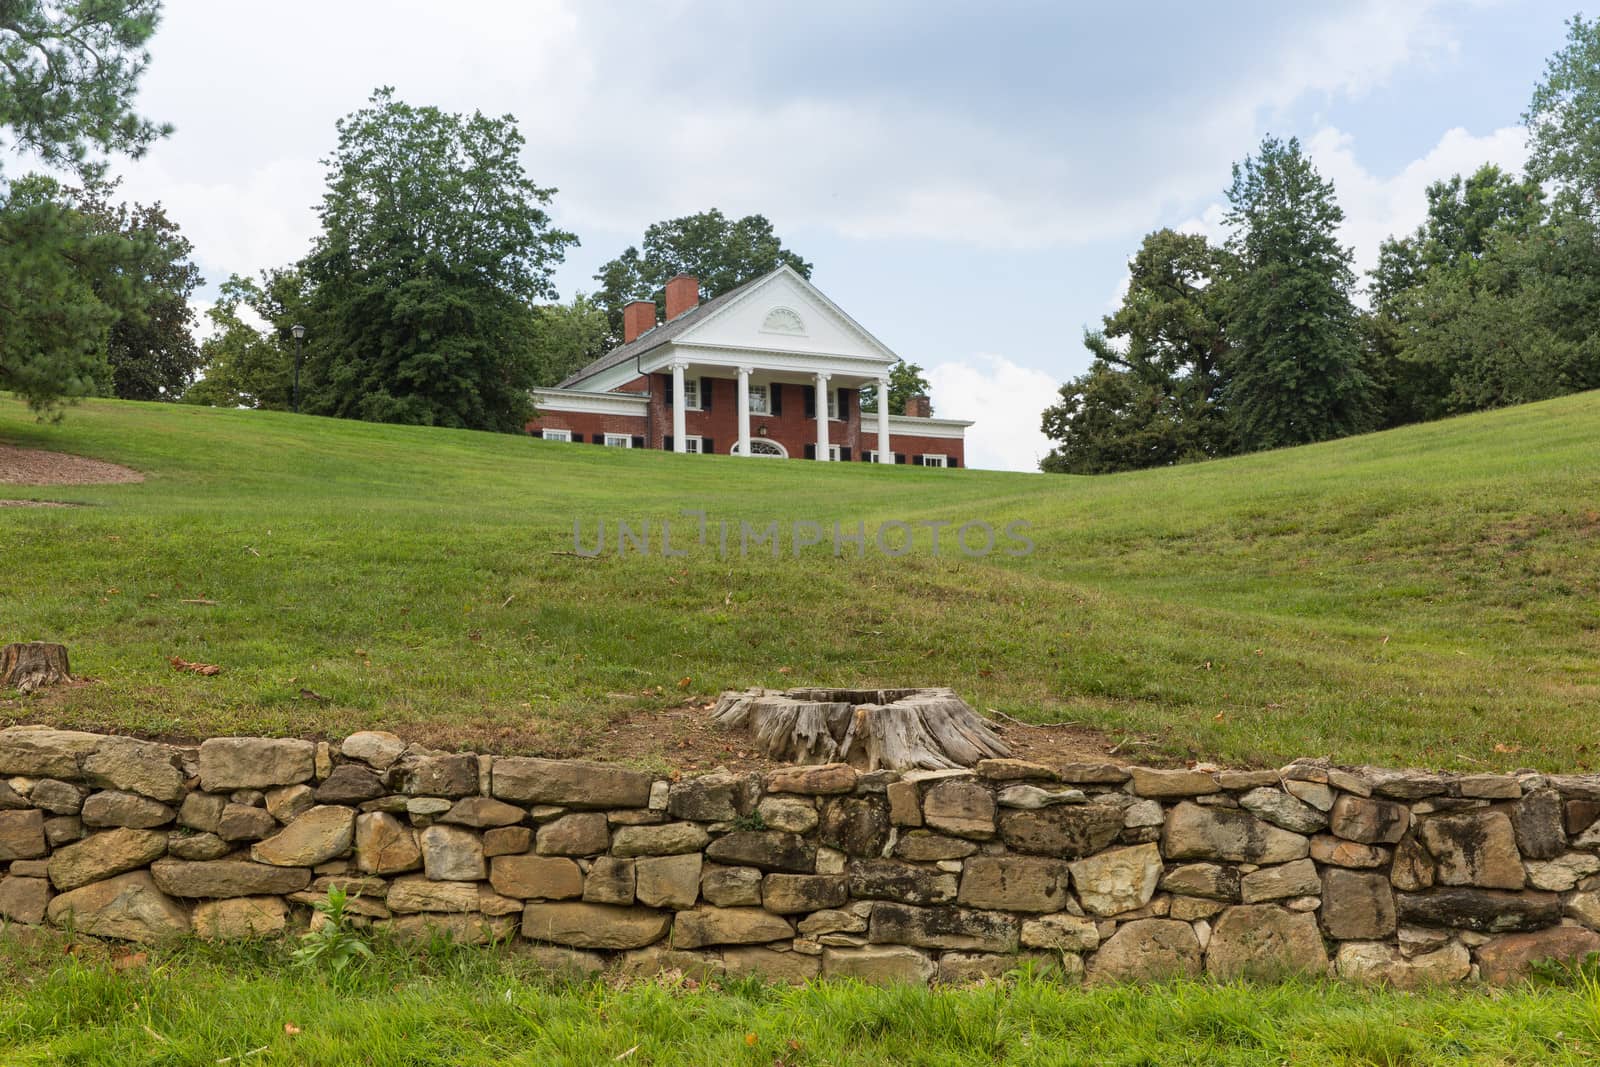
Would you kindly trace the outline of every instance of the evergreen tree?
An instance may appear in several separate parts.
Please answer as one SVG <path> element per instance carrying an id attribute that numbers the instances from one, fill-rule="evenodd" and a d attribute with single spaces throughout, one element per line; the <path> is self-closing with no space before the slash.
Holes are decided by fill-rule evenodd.
<path id="1" fill-rule="evenodd" d="M 1356 327 L 1350 251 L 1339 244 L 1336 230 L 1343 218 L 1331 183 L 1319 176 L 1295 138 L 1285 142 L 1268 136 L 1256 155 L 1234 166 L 1226 220 L 1233 231 L 1227 245 L 1238 264 L 1229 287 L 1227 315 L 1230 350 L 1222 369 L 1229 379 L 1225 398 L 1241 448 L 1253 450 L 1300 444 L 1358 433 L 1374 425 L 1373 383 L 1363 368 Z"/>
<path id="2" fill-rule="evenodd" d="M 30 154 L 53 166 L 76 169 L 87 184 L 100 180 L 105 152 L 138 155 L 170 129 L 137 116 L 131 102 L 148 57 L 145 46 L 159 22 L 160 0 L 3 0 L 0 4 L 0 146 Z M 131 266 L 127 243 L 98 231 L 53 182 L 42 179 L 7 180 L 0 166 L 0 389 L 16 390 L 37 412 L 59 414 L 59 400 L 94 393 L 106 377 L 106 345 L 120 308 L 105 299 L 117 272 Z"/>

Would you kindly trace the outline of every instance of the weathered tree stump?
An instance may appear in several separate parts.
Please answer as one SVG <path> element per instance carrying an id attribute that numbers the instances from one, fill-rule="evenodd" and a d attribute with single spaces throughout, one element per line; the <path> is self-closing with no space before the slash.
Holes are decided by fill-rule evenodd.
<path id="1" fill-rule="evenodd" d="M 25 695 L 41 688 L 73 682 L 69 668 L 67 648 L 63 645 L 42 642 L 11 643 L 0 649 L 0 690 L 15 688 Z"/>
<path id="2" fill-rule="evenodd" d="M 814 689 L 728 691 L 723 693 L 712 713 L 715 723 L 728 729 L 748 729 L 761 751 L 771 758 L 802 764 L 844 762 L 869 769 L 947 769 L 971 766 L 981 759 L 1008 756 L 1010 750 L 989 725 L 948 688 L 874 690 Z"/>

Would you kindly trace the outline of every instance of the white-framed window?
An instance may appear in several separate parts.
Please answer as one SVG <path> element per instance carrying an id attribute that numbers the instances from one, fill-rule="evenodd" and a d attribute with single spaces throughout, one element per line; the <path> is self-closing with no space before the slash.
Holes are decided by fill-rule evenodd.
<path id="1" fill-rule="evenodd" d="M 571 431 L 566 429 L 544 429 L 542 432 L 542 439 L 549 441 L 571 442 L 572 438 Z"/>
<path id="2" fill-rule="evenodd" d="M 684 439 L 685 453 L 699 454 L 703 451 L 702 446 L 702 438 L 699 436 L 694 436 L 686 435 Z"/>
<path id="3" fill-rule="evenodd" d="M 767 414 L 769 410 L 769 394 L 767 385 L 757 385 L 751 384 L 748 388 L 749 410 L 750 414 Z"/>
<path id="4" fill-rule="evenodd" d="M 686 377 L 684 381 L 684 402 L 686 410 L 701 410 L 700 387 L 700 381 L 698 377 Z"/>
<path id="5" fill-rule="evenodd" d="M 837 462 L 842 460 L 841 446 L 836 444 L 829 444 L 829 460 Z"/>
<path id="6" fill-rule="evenodd" d="M 631 448 L 632 442 L 631 436 L 626 434 L 620 434 L 606 433 L 604 436 L 604 445 L 608 447 Z"/>
<path id="7" fill-rule="evenodd" d="M 923 454 L 922 459 L 922 465 L 926 467 L 938 467 L 942 468 L 947 466 L 947 457 L 942 454 Z"/>
<path id="8" fill-rule="evenodd" d="M 876 450 L 863 450 L 863 462 L 876 463 L 878 454 Z"/>
<path id="9" fill-rule="evenodd" d="M 839 401 L 839 389 L 829 388 L 827 391 L 826 401 L 827 405 L 827 415 L 830 420 L 838 420 L 840 408 Z"/>

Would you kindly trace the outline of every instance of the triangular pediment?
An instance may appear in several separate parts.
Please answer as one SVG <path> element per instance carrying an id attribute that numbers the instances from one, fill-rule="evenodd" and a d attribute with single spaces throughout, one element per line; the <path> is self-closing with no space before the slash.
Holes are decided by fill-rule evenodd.
<path id="1" fill-rule="evenodd" d="M 672 338 L 677 346 L 708 346 L 717 348 L 835 356 L 893 363 L 898 357 L 809 282 L 792 269 L 785 266 L 760 279 Z"/>

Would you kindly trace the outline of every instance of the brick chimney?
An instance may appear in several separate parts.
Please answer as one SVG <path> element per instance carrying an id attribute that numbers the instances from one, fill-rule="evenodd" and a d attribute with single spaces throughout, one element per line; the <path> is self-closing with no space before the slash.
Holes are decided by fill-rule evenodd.
<path id="1" fill-rule="evenodd" d="M 699 302 L 699 290 L 697 277 L 686 273 L 680 273 L 667 282 L 665 289 L 665 320 L 671 322 L 682 314 L 695 308 Z"/>
<path id="2" fill-rule="evenodd" d="M 931 402 L 929 397 L 925 395 L 915 395 L 907 398 L 905 408 L 905 415 L 910 417 L 931 418 Z"/>
<path id="3" fill-rule="evenodd" d="M 656 326 L 656 306 L 653 301 L 645 300 L 632 301 L 624 307 L 623 326 L 624 343 L 630 343 L 649 330 Z"/>

